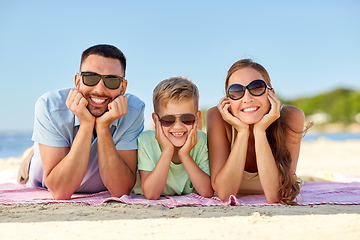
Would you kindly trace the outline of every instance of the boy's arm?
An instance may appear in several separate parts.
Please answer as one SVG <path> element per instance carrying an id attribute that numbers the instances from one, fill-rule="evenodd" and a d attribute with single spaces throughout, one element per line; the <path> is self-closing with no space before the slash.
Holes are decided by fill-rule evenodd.
<path id="1" fill-rule="evenodd" d="M 179 157 L 192 183 L 198 194 L 204 197 L 212 197 L 214 193 L 213 189 L 212 189 L 210 176 L 203 171 L 196 163 L 192 157 L 190 156 L 190 152 L 192 148 L 196 145 L 197 141 L 197 131 L 196 126 L 190 133 L 186 142 L 179 152 Z"/>
<path id="2" fill-rule="evenodd" d="M 141 187 L 145 197 L 151 200 L 157 200 L 160 196 L 165 187 L 168 176 L 171 160 L 173 155 L 172 151 L 163 150 L 159 159 L 153 171 L 149 171 L 139 170 L 140 177 L 141 181 Z"/>
<path id="3" fill-rule="evenodd" d="M 159 159 L 155 167 L 152 171 L 147 171 L 139 170 L 141 185 L 142 190 L 146 198 L 154 200 L 159 199 L 160 196 L 165 187 L 168 176 L 169 171 L 171 162 L 174 152 L 174 146 L 167 138 L 164 134 L 162 129 L 160 125 L 160 122 L 157 116 L 155 116 L 155 128 L 156 134 L 155 138 L 163 148 Z M 143 151 L 144 147 L 141 142 L 138 142 L 138 151 Z"/>

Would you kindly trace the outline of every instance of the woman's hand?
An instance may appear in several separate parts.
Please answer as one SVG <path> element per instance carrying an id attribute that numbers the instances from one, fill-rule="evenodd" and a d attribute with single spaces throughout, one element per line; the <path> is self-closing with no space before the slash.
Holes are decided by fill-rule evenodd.
<path id="1" fill-rule="evenodd" d="M 280 109 L 281 103 L 280 101 L 272 91 L 269 91 L 268 94 L 268 98 L 270 102 L 271 106 L 269 113 L 265 114 L 261 120 L 257 123 L 254 124 L 254 130 L 264 131 L 274 122 L 280 117 Z"/>
<path id="2" fill-rule="evenodd" d="M 230 100 L 226 97 L 224 98 L 222 98 L 217 106 L 218 109 L 224 121 L 225 121 L 232 126 L 239 132 L 244 129 L 248 129 L 249 127 L 249 125 L 244 123 L 238 118 L 237 118 L 229 111 L 230 109 Z"/>

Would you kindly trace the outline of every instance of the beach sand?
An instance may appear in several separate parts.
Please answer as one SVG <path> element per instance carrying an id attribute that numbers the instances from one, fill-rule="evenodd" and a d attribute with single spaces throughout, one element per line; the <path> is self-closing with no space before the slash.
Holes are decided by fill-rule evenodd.
<path id="1" fill-rule="evenodd" d="M 322 239 L 360 239 L 360 205 L 354 205 L 281 206 L 262 206 L 258 207 L 246 206 L 190 207 L 180 207 L 172 209 L 161 206 L 128 205 L 116 202 L 110 202 L 96 206 L 91 206 L 84 204 L 52 204 L 0 206 L 0 239 L 7 239 L 150 239 L 220 239 L 224 238 L 237 239 Z M 360 140 L 338 141 L 331 141 L 322 139 L 311 142 L 302 142 L 297 174 L 314 174 L 321 173 L 327 175 L 339 173 L 360 175 Z M 20 164 L 20 158 L 13 158 L 9 159 L 0 159 L 0 171 L 5 172 L 10 169 L 16 169 Z"/>

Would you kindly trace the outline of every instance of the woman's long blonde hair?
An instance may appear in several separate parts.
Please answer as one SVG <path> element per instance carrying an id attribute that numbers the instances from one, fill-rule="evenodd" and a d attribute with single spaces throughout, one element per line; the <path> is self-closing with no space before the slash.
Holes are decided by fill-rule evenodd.
<path id="1" fill-rule="evenodd" d="M 286 129 L 290 129 L 291 131 L 296 132 L 288 126 L 286 117 L 283 113 L 279 118 L 270 125 L 266 131 L 267 138 L 271 149 L 274 156 L 277 167 L 279 171 L 280 183 L 280 187 L 278 193 L 278 201 L 282 204 L 295 205 L 297 204 L 295 200 L 296 196 L 300 193 L 300 183 L 297 178 L 296 174 L 291 173 L 290 169 L 292 161 L 291 156 L 285 145 L 286 141 Z M 232 65 L 228 71 L 225 84 L 225 93 L 229 83 L 229 79 L 234 72 L 241 69 L 246 67 L 250 67 L 254 69 L 260 73 L 263 77 L 268 86 L 272 88 L 272 87 L 269 75 L 265 68 L 261 65 L 255 62 L 250 59 L 243 59 L 236 62 Z M 299 137 L 299 142 L 301 139 Z"/>

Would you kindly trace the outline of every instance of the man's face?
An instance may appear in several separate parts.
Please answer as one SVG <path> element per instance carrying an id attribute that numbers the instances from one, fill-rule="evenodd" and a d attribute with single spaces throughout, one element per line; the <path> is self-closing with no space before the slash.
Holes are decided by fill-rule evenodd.
<path id="1" fill-rule="evenodd" d="M 88 86 L 83 83 L 82 78 L 80 74 L 75 74 L 75 85 L 77 89 L 81 92 L 84 97 L 88 102 L 88 106 L 87 107 L 92 115 L 98 117 L 104 114 L 108 109 L 108 104 L 114 100 L 118 96 L 124 94 L 127 86 L 127 81 L 124 80 L 118 89 L 113 90 L 108 88 L 104 85 L 103 79 L 100 80 L 97 85 L 93 86 Z M 108 58 L 93 54 L 87 57 L 83 62 L 80 68 L 80 72 L 90 72 L 95 73 L 101 75 L 116 75 L 124 78 L 124 71 L 119 60 L 118 59 Z"/>

